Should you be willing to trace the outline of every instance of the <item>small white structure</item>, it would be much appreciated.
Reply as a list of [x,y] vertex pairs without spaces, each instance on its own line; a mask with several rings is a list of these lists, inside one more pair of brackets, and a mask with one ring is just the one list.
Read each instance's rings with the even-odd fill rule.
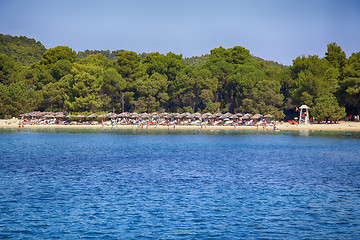
[[299,124],[303,124],[302,123],[306,125],[307,124],[309,124],[309,115],[308,111],[309,107],[307,105],[303,105],[298,109],[300,109]]

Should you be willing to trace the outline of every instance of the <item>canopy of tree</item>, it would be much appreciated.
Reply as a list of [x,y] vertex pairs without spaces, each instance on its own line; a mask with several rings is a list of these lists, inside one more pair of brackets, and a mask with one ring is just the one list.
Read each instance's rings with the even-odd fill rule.
[[[18,56],[26,53],[19,53],[16,57],[10,53],[0,54],[0,115],[14,115],[35,110],[46,111],[63,111],[71,113],[84,112],[122,112],[126,111],[147,112],[232,112],[270,114],[279,119],[295,117],[295,107],[306,103],[310,108],[310,114],[319,120],[335,120],[343,118],[348,114],[360,114],[360,52],[354,53],[348,58],[336,43],[330,43],[323,59],[317,56],[300,56],[293,60],[293,64],[287,67],[272,61],[265,61],[251,55],[249,50],[239,46],[227,49],[220,47],[211,50],[210,54],[200,57],[186,58],[170,52],[166,54],[155,53],[143,54],[123,50],[115,51],[87,51],[77,53],[68,47],[60,46],[43,51],[40,58],[28,65],[21,62]],[[34,40],[24,40],[35,43],[31,45],[23,42],[23,46],[38,51],[42,45]],[[8,44],[2,44],[0,49],[8,49]],[[13,37],[16,43],[22,38]]]
[[7,35],[0,34],[0,54],[5,54],[13,58],[15,61],[20,62],[24,65],[28,65],[36,62],[40,60],[46,49],[39,41],[37,43],[34,39],[25,37],[25,36],[15,37]]
[[90,55],[94,55],[101,54],[110,60],[114,61],[115,60],[117,59],[119,52],[125,51],[123,50],[118,50],[112,51],[106,50],[86,50],[84,51],[79,51],[77,55],[78,60],[79,59],[83,59]]

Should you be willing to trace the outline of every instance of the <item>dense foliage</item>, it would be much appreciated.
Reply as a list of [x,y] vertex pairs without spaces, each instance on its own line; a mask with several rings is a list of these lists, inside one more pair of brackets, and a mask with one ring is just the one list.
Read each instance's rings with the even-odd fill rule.
[[[71,113],[82,112],[121,112],[125,111],[148,112],[234,112],[271,114],[280,119],[294,117],[296,107],[306,103],[310,108],[310,112],[317,120],[338,120],[347,114],[360,114],[360,52],[354,53],[348,58],[338,45],[330,43],[323,59],[316,56],[303,56],[296,58],[291,66],[286,67],[275,62],[262,60],[251,55],[248,49],[238,46],[227,49],[220,47],[211,50],[210,54],[197,58],[183,59],[182,55],[178,55],[170,52],[166,55],[158,53],[140,54],[130,51],[100,51],[97,55],[90,51],[78,54],[69,47],[59,46],[45,51],[40,59],[30,65],[22,64],[10,54],[0,54],[0,115],[16,115],[34,110],[47,111],[63,111]],[[117,56],[115,61],[110,60],[113,53]]]
[[7,35],[0,34],[0,54],[5,54],[11,57],[16,61],[20,62],[24,65],[28,65],[36,62],[40,60],[42,56],[46,49],[39,41],[37,43],[34,39],[25,37],[25,36],[15,37]]
[[90,55],[94,55],[101,54],[106,57],[110,60],[116,60],[118,56],[118,53],[123,51],[125,50],[117,50],[113,51],[105,50],[86,50],[84,51],[79,51],[77,55],[78,59],[83,59],[89,56]]

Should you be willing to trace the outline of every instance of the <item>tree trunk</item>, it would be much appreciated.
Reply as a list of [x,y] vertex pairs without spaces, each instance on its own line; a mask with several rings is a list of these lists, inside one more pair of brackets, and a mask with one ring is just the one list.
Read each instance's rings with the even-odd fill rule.
[[124,94],[125,93],[121,92],[121,96],[122,110],[123,114],[124,113],[124,109],[125,103],[124,98]]

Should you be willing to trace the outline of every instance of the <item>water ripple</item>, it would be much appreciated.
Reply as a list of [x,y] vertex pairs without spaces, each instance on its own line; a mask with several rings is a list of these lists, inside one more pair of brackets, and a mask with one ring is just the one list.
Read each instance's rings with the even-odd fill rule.
[[2,133],[0,139],[0,239],[75,239],[79,238],[102,239],[360,239],[360,159],[360,141],[354,138],[313,136],[304,137],[291,134],[273,135],[246,134],[234,135],[143,135],[38,133],[16,134]]

